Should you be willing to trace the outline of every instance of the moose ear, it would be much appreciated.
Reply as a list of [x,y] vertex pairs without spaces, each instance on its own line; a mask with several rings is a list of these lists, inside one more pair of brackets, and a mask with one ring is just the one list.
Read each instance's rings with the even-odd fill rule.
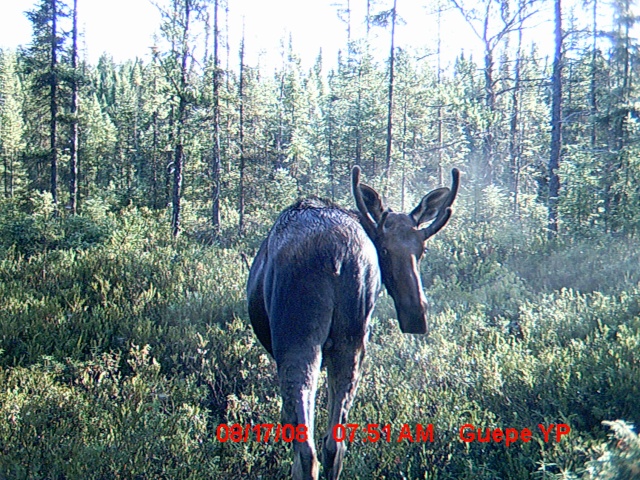
[[449,196],[450,189],[446,187],[442,187],[432,191],[423,197],[420,202],[410,214],[410,215],[418,226],[434,218],[438,215],[439,211],[445,208],[445,204]]
[[366,207],[373,219],[376,223],[380,221],[382,214],[385,209],[383,202],[379,194],[372,188],[365,184],[360,184],[359,187]]

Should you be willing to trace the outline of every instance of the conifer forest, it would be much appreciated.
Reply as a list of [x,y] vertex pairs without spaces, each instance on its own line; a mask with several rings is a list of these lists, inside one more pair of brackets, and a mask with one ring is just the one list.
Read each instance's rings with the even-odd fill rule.
[[[469,29],[475,50],[446,59],[441,48],[450,27],[424,29],[424,47],[404,45],[397,32],[419,19],[403,15],[407,0],[339,0],[334,7],[344,25],[344,44],[338,55],[302,59],[293,38],[284,36],[276,67],[247,60],[244,38],[232,43],[227,31],[235,0],[157,0],[160,18],[150,55],[117,63],[107,52],[94,63],[83,54],[82,0],[37,0],[25,13],[31,26],[31,42],[0,53],[0,479],[287,479],[291,476],[292,444],[243,434],[245,426],[280,423],[281,403],[275,363],[253,334],[247,311],[246,286],[250,264],[278,214],[297,199],[317,195],[352,210],[351,168],[360,165],[364,182],[383,194],[394,211],[409,212],[430,189],[450,185],[452,167],[461,171],[460,188],[449,224],[430,240],[419,271],[430,306],[428,335],[401,334],[392,300],[384,288],[373,315],[364,371],[348,421],[362,426],[378,424],[384,433],[375,442],[360,431],[348,443],[342,479],[640,479],[640,174],[640,9],[635,0],[424,0],[425,16],[455,15]],[[316,439],[319,446],[328,420],[326,373],[321,373],[316,410]],[[525,40],[542,23],[548,49]],[[518,441],[506,442],[507,431],[518,433]]]

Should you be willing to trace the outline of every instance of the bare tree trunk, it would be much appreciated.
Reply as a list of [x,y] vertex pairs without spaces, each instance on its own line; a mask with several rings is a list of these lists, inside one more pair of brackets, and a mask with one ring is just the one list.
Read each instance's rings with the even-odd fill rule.
[[[172,232],[175,238],[179,235],[181,227],[181,199],[183,175],[182,176],[183,160],[183,145],[181,140],[178,140],[175,147],[174,158],[174,173],[172,197]],[[177,134],[181,137],[182,133]],[[177,129],[182,130],[180,126]]]
[[395,57],[395,38],[396,12],[397,0],[394,0],[392,11],[391,40],[389,63],[389,76],[388,99],[387,132],[386,157],[386,169],[385,174],[387,180],[385,190],[388,189],[391,167],[392,145],[392,134],[393,124],[392,120],[393,108],[394,69]]
[[240,169],[239,188],[239,207],[238,205],[239,214],[238,231],[241,235],[244,227],[245,199],[244,185],[245,173],[244,131],[244,58],[245,38],[244,25],[239,55],[240,56],[238,93],[239,101],[239,135]]
[[4,197],[9,198],[13,196],[9,194],[10,189],[9,180],[9,154],[5,154],[3,157],[3,175]]
[[351,52],[351,15],[350,0],[346,0],[346,6],[347,22],[346,20],[347,26],[347,47],[350,54]]
[[[229,0],[224,3],[225,21],[224,34],[225,56],[224,83],[227,94],[232,91],[230,70],[231,52],[229,36],[230,27],[229,18]],[[231,151],[233,142],[232,133],[233,135],[233,125],[234,119],[231,114],[226,113],[224,120],[225,127],[224,130],[224,143],[221,138],[221,151]],[[230,94],[224,96],[225,112],[231,112],[233,102]],[[231,162],[226,162],[227,170],[230,174],[231,168]],[[222,79],[220,79],[219,84],[222,85]],[[244,17],[243,19],[243,32],[244,30]],[[223,122],[221,118],[220,122],[221,126]],[[221,183],[222,187],[224,187],[224,183]]]
[[488,30],[489,14],[487,13],[484,24],[483,39],[485,46],[484,58],[485,98],[485,105],[489,114],[489,118],[483,138],[483,157],[485,170],[482,174],[487,185],[493,184],[493,160],[494,140],[493,136],[495,103],[496,96],[494,87],[493,72],[493,48],[488,36]]
[[219,0],[214,0],[214,46],[213,99],[213,146],[211,172],[212,178],[212,225],[213,235],[217,236],[220,230],[221,220],[220,210],[221,164],[220,133],[220,117],[219,94],[220,86],[219,51],[219,21],[218,17],[219,5]]
[[283,149],[284,141],[284,122],[283,118],[284,114],[285,84],[285,65],[284,49],[282,55],[282,66],[281,73],[279,77],[279,90],[277,108],[277,119],[278,125],[275,140],[275,150],[276,155],[274,167],[273,171],[284,167],[284,163],[285,157]]
[[17,160],[17,153],[13,152],[10,157],[9,166],[10,164],[9,185],[9,194],[10,198],[13,198],[14,194],[14,165]]
[[355,161],[356,165],[362,165],[361,161],[362,159],[362,134],[361,130],[362,122],[362,73],[363,75],[362,55],[358,67],[357,101],[356,107],[357,117],[356,115],[355,137]]
[[331,197],[332,201],[335,201],[336,190],[335,189],[335,163],[333,143],[333,124],[334,120],[333,115],[333,106],[332,104],[333,100],[329,99],[328,102],[327,131],[327,139],[329,170],[328,172],[330,184]]
[[403,115],[402,138],[402,163],[401,167],[402,171],[401,190],[401,206],[400,210],[405,211],[406,178],[406,151],[407,147],[406,143],[407,125],[408,114],[407,109],[407,101],[406,96],[404,98],[402,111]]
[[519,144],[518,133],[518,129],[520,118],[520,100],[521,78],[522,33],[522,22],[518,29],[518,42],[514,70],[514,82],[512,94],[512,112],[510,122],[510,136],[509,143],[510,165],[513,196],[513,213],[517,214],[518,207],[519,191],[520,159],[521,148]]
[[78,124],[78,111],[79,105],[77,60],[78,56],[77,35],[78,37],[77,16],[77,0],[74,0],[73,5],[72,49],[71,62],[72,71],[71,94],[71,104],[70,108],[71,122],[70,162],[70,208],[73,215],[77,214],[78,188]]
[[56,0],[51,0],[52,14],[51,47],[50,80],[50,113],[51,117],[50,122],[50,144],[51,166],[51,192],[54,205],[57,205],[58,200],[57,195],[57,177],[58,171],[57,160],[57,117],[58,113],[57,96],[58,85],[57,74],[57,4]]
[[[171,176],[173,171],[173,166],[172,151],[170,147],[165,150],[166,156],[166,163],[164,183],[165,192],[164,193],[164,204],[167,205],[172,198]],[[173,115],[173,109],[171,109],[171,115]],[[170,126],[174,122],[170,121]]]
[[[159,209],[158,196],[158,192],[159,188],[158,183],[158,166],[160,162],[159,153],[159,114],[157,105],[154,105],[154,109],[152,115],[152,185],[153,209]],[[153,89],[154,99],[156,96],[158,91],[157,82],[157,73],[155,63],[158,57],[154,55],[153,58],[154,63],[153,68],[154,69],[153,76]]]
[[[630,62],[631,58],[630,51],[630,22],[625,19],[621,25],[625,32],[621,35],[624,40],[624,47],[622,50],[623,59],[622,64],[623,68],[622,75],[622,92],[620,103],[623,107],[625,114],[620,116],[617,126],[617,149],[619,153],[628,144],[628,132],[626,126],[629,109],[630,89],[631,82],[630,77]],[[630,0],[623,3],[625,7],[625,15],[631,15],[630,8]]]
[[[152,141],[152,204],[154,209],[159,208],[158,201],[158,165],[159,161],[158,154],[158,111],[154,110],[152,117],[153,126]],[[154,84],[155,86],[155,79]]]
[[[624,60],[623,65],[623,96],[622,101],[626,109],[629,101],[631,90],[631,64],[630,20],[625,20],[623,24],[624,26],[624,41],[625,43],[623,51]],[[631,2],[629,1],[625,3],[626,7],[626,14],[631,16]],[[623,148],[626,142],[624,142],[625,128],[622,129],[623,137],[623,143],[620,147]],[[624,123],[626,123],[626,114],[624,118]]]
[[562,82],[563,52],[562,21],[561,0],[555,0],[555,47],[552,82],[552,106],[550,158],[548,166],[549,174],[548,225],[548,234],[551,239],[558,233],[558,227],[557,208],[560,184],[558,174],[558,170],[561,156],[562,144]]
[[[437,118],[437,139],[438,145],[437,152],[437,171],[440,185],[444,184],[444,175],[442,162],[443,160],[444,138],[443,125],[443,115],[442,96],[439,91],[438,97]],[[437,81],[439,88],[441,85],[441,78],[442,70],[441,66],[442,48],[441,22],[442,14],[442,6],[439,2],[438,9],[437,45]]]
[[596,121],[597,109],[596,86],[597,60],[597,0],[593,0],[592,25],[593,30],[592,35],[592,56],[590,90],[590,102],[592,122],[591,137],[591,147],[595,149],[597,142],[597,128]]

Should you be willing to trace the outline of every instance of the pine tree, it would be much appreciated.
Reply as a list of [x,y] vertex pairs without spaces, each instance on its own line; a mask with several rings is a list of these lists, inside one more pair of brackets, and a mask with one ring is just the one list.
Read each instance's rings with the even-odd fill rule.
[[160,58],[165,77],[170,89],[171,100],[173,105],[173,132],[172,136],[173,152],[173,184],[171,197],[172,205],[172,217],[171,221],[173,235],[178,236],[181,229],[181,207],[183,191],[184,163],[186,159],[187,123],[196,100],[193,90],[194,81],[192,77],[192,70],[194,42],[196,23],[204,19],[203,15],[206,5],[202,0],[181,0],[173,2],[168,11],[158,4],[163,20],[161,27],[161,34],[171,47],[165,54],[158,54]]
[[46,98],[49,106],[49,149],[50,171],[50,191],[55,205],[58,201],[58,158],[59,154],[58,135],[60,102],[59,95],[61,69],[60,62],[65,36],[59,27],[59,21],[68,15],[60,0],[40,0],[39,4],[32,10],[25,13],[31,22],[33,31],[32,42],[25,56],[26,73],[33,75],[32,89],[34,94],[41,98]]
[[393,4],[391,9],[374,15],[372,20],[374,25],[386,27],[390,25],[390,45],[388,61],[387,107],[386,138],[385,167],[385,192],[388,192],[391,169],[393,142],[393,120],[394,98],[395,64],[395,36],[396,26],[398,22],[397,7],[397,0],[393,0]]
[[24,146],[22,138],[24,128],[21,113],[21,86],[17,73],[17,61],[14,53],[0,50],[0,156],[3,168],[3,192],[6,197],[13,197],[17,188],[24,180],[24,173],[19,158]]

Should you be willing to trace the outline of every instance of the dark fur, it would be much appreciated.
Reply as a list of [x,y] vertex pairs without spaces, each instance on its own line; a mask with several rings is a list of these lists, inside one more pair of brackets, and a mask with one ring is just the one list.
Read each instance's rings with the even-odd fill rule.
[[[284,423],[313,425],[313,405],[307,405],[311,411],[302,412],[299,405],[304,395],[313,404],[320,364],[324,363],[328,370],[330,395],[335,401],[330,403],[331,429],[335,423],[346,423],[346,414],[355,396],[356,382],[364,352],[369,319],[380,289],[380,274],[375,247],[361,226],[356,214],[340,208],[328,201],[313,198],[300,201],[282,212],[261,247],[251,268],[248,290],[250,320],[259,340],[276,361],[281,382]],[[329,431],[324,443],[323,462],[327,475],[337,479],[342,461],[338,462],[337,469],[331,475],[336,457],[342,458],[343,453],[333,440]],[[300,471],[317,471],[318,465],[303,465],[316,460],[305,454],[313,447],[313,429],[309,428],[311,441],[306,445],[294,443],[294,449],[301,450]],[[306,361],[315,368],[302,368]]]

